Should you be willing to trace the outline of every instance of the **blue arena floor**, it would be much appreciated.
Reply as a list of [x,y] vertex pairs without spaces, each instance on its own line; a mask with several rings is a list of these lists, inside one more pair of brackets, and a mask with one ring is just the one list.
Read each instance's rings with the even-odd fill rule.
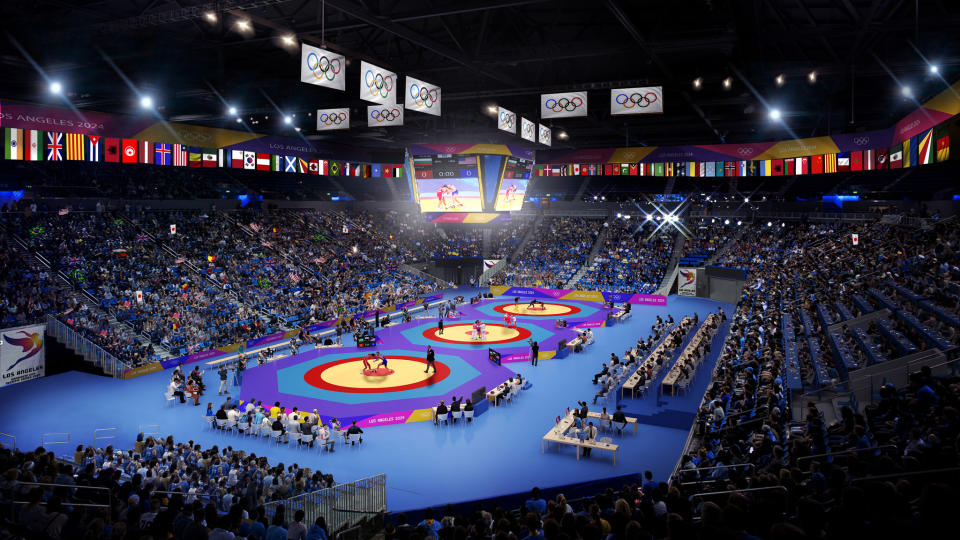
[[[637,436],[630,429],[620,440],[620,461],[615,467],[609,454],[597,452],[589,459],[576,460],[573,447],[552,448],[541,454],[541,438],[553,425],[555,417],[580,400],[591,400],[596,391],[591,377],[614,351],[619,355],[640,338],[646,338],[657,315],[672,314],[675,319],[698,311],[701,319],[720,305],[730,316],[734,306],[705,299],[670,296],[666,307],[635,306],[628,322],[595,330],[596,342],[581,353],[561,359],[541,360],[537,368],[521,362],[504,365],[528,378],[533,386],[511,404],[490,409],[471,424],[435,427],[431,422],[417,422],[367,429],[362,447],[340,447],[332,454],[291,447],[277,447],[263,439],[246,439],[207,430],[200,416],[209,400],[217,406],[224,400],[216,395],[216,374],[208,369],[205,378],[208,390],[199,407],[177,404],[169,409],[163,396],[170,372],[157,373],[123,381],[73,372],[13,385],[0,393],[7,407],[0,431],[15,436],[19,449],[37,447],[44,433],[60,433],[46,438],[67,443],[46,445],[60,454],[71,454],[78,444],[94,444],[95,429],[117,428],[96,433],[101,436],[95,445],[131,448],[138,431],[155,431],[182,441],[191,440],[205,446],[230,446],[268,457],[272,463],[294,463],[332,474],[337,481],[346,482],[381,473],[387,474],[389,510],[400,511],[528,491],[533,486],[552,487],[649,470],[664,481],[675,465],[729,326],[724,324],[714,342],[711,354],[695,375],[689,394],[677,397],[652,395],[623,401],[624,409],[641,420]],[[468,295],[470,291],[456,290],[445,296]]]

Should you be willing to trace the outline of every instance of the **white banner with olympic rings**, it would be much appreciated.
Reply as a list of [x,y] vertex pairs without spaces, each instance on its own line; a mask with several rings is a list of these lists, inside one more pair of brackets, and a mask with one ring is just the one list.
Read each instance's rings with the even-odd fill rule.
[[540,106],[541,118],[579,117],[583,117],[587,116],[587,107],[588,103],[587,92],[571,92],[561,93],[541,94],[540,101]]
[[345,91],[345,60],[344,56],[319,48],[304,44],[301,49],[300,76],[301,82]]
[[663,113],[662,87],[640,87],[612,89],[610,100],[611,115],[661,114]]
[[536,124],[533,122],[521,116],[521,126],[520,135],[522,139],[532,142],[536,143]]
[[397,74],[361,60],[360,93],[360,98],[364,100],[376,103],[391,105],[397,104],[396,96],[399,83]]
[[403,108],[398,105],[381,105],[377,106],[368,106],[368,116],[367,114],[368,127],[402,126],[404,123],[404,113]]
[[550,147],[552,143],[552,130],[548,127],[538,123],[539,128],[538,131],[538,138],[540,143]]
[[316,111],[317,127],[317,131],[336,130],[342,130],[349,129],[350,125],[350,112],[349,108],[332,108],[330,109],[319,109]]
[[498,129],[514,134],[517,134],[517,116],[514,112],[502,107],[498,107],[498,123],[497,125]]
[[437,116],[441,116],[441,91],[440,87],[426,83],[410,76],[406,76],[405,108],[411,110]]

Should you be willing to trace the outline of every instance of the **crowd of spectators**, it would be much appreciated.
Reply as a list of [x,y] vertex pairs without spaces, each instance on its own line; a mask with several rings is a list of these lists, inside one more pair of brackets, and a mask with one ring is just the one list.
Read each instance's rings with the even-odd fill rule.
[[491,284],[536,287],[563,288],[584,263],[597,238],[601,224],[601,220],[579,217],[552,217],[543,219],[529,241],[513,263],[492,278]]
[[617,218],[607,222],[608,233],[604,242],[587,271],[574,286],[578,289],[647,294],[655,292],[663,278],[667,264],[670,260],[674,244],[674,235],[663,227],[654,235],[657,224],[652,221],[639,222],[623,218]]
[[729,222],[725,224],[723,219],[711,218],[702,218],[685,222],[690,234],[685,240],[680,256],[681,259],[692,255],[707,255],[708,259],[724,246],[735,233],[735,225]]

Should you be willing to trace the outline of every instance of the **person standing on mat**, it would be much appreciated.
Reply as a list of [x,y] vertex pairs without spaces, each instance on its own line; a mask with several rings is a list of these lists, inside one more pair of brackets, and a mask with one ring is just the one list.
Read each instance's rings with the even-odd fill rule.
[[531,341],[531,365],[536,366],[538,365],[539,346],[537,341]]
[[444,325],[442,317],[438,319],[438,335],[442,335],[443,333]]
[[434,373],[436,373],[435,357],[435,353],[430,345],[428,345],[426,355],[427,368],[425,369],[424,373],[427,373],[432,366]]

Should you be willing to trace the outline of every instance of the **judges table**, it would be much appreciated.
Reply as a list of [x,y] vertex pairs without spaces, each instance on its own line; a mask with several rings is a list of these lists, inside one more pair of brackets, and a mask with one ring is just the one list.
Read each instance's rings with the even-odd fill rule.
[[[631,417],[625,416],[626,424],[632,424],[635,430],[635,436],[638,432],[638,423],[636,417]],[[593,411],[595,412],[588,412],[588,418],[600,420],[601,418],[601,413]],[[613,422],[611,414],[610,422]]]
[[[655,378],[657,369],[655,365],[654,358],[666,349],[666,339],[683,323],[690,318],[686,317],[678,324],[666,331],[658,344],[646,357],[639,366],[621,387],[621,400],[624,396],[624,393],[628,388],[631,392],[631,398],[635,398],[635,393],[640,384],[641,377],[640,373],[649,367],[653,367]],[[635,348],[633,351],[636,357],[639,351]],[[626,354],[623,359],[626,360]]]
[[[714,335],[712,325],[718,317],[716,314],[710,314],[703,322],[692,339],[687,345],[664,378],[661,383],[665,390],[669,387],[671,395],[675,393],[681,373],[681,363],[692,357],[696,350],[702,345],[704,341],[711,341]],[[687,366],[690,371],[688,381],[692,378],[703,358],[696,358],[692,365],[688,364]]]
[[581,448],[589,448],[592,450],[602,450],[612,452],[615,466],[617,464],[619,455],[619,445],[611,443],[603,443],[596,441],[581,440],[575,436],[569,436],[565,433],[574,425],[574,419],[572,411],[566,415],[559,423],[548,431],[542,439],[541,448],[543,454],[551,441],[560,445],[567,445],[575,447],[577,460],[580,460]]

